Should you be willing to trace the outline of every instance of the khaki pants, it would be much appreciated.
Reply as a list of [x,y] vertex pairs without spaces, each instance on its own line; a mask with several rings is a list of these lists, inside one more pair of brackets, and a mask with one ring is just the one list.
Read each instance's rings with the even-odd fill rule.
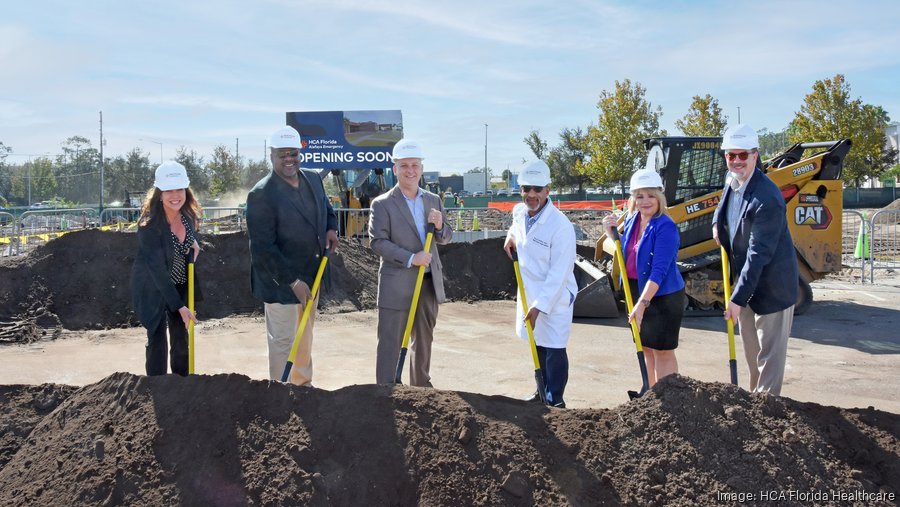
[[[264,303],[267,333],[270,379],[280,381],[284,371],[302,315],[303,307],[297,304]],[[289,377],[288,382],[298,385],[311,384],[313,372],[313,364],[311,354],[313,338],[313,328],[318,300],[318,296],[311,304],[315,305],[311,311],[299,345]]]
[[749,391],[764,392],[775,395],[780,395],[783,381],[786,359],[788,338],[792,327],[794,306],[778,312],[764,315],[757,315],[747,306],[742,309],[739,318],[740,332],[750,376]]

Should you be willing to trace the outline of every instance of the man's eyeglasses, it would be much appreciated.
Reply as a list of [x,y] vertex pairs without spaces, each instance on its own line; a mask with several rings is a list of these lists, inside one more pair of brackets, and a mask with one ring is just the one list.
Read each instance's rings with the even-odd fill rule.
[[528,193],[532,192],[539,193],[545,188],[544,186],[528,185],[522,185],[521,188],[523,192],[527,194]]
[[731,152],[725,152],[725,156],[728,161],[733,161],[738,158],[740,161],[746,161],[752,152],[746,151],[737,153]]

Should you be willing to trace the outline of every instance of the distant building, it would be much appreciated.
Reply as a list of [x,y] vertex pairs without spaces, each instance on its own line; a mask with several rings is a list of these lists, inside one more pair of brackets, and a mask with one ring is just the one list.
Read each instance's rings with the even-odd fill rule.
[[438,183],[440,176],[440,171],[425,171],[422,176],[426,184],[431,184]]
[[470,193],[479,192],[483,192],[486,190],[485,185],[485,174],[481,172],[472,172],[463,174],[464,182],[463,189]]
[[441,191],[443,191],[449,188],[455,193],[458,193],[459,191],[464,189],[464,178],[461,176],[439,176],[439,184]]

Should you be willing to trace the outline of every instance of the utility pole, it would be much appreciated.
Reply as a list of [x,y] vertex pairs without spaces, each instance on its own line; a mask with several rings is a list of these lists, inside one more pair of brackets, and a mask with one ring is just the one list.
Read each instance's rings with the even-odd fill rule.
[[235,161],[236,159],[236,164],[239,168],[239,138],[236,138],[236,154]]
[[100,127],[100,187],[99,210],[102,215],[103,209],[104,183],[104,168],[105,164],[104,162],[103,147],[104,143],[103,134],[103,125],[102,111],[99,112],[100,121],[99,119]]
[[485,147],[484,151],[485,155],[484,164],[485,188],[485,196],[487,196],[487,192],[489,187],[488,184],[488,180],[487,145],[487,135],[488,125],[489,124],[485,123]]
[[737,106],[738,118],[738,124],[740,124],[741,123],[740,106]]

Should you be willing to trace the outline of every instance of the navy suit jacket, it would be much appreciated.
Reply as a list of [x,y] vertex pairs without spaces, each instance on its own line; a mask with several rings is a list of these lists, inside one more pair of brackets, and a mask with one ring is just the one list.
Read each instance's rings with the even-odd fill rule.
[[741,306],[749,306],[756,314],[768,314],[783,310],[795,304],[797,299],[799,275],[796,254],[787,223],[785,202],[780,190],[758,167],[748,180],[741,204],[741,216],[733,242],[729,241],[727,206],[734,193],[727,183],[713,219],[720,242],[725,248],[729,258],[733,290],[731,301]]
[[[337,230],[337,216],[326,194],[320,177],[315,171],[299,169],[301,184],[311,189],[316,202],[314,215],[309,216],[300,200],[300,193],[273,171],[258,182],[248,194],[246,207],[251,259],[251,286],[254,296],[266,303],[299,304],[289,285],[299,278],[312,288],[326,245],[326,234],[328,230]],[[327,289],[329,272],[323,275],[322,287]]]

